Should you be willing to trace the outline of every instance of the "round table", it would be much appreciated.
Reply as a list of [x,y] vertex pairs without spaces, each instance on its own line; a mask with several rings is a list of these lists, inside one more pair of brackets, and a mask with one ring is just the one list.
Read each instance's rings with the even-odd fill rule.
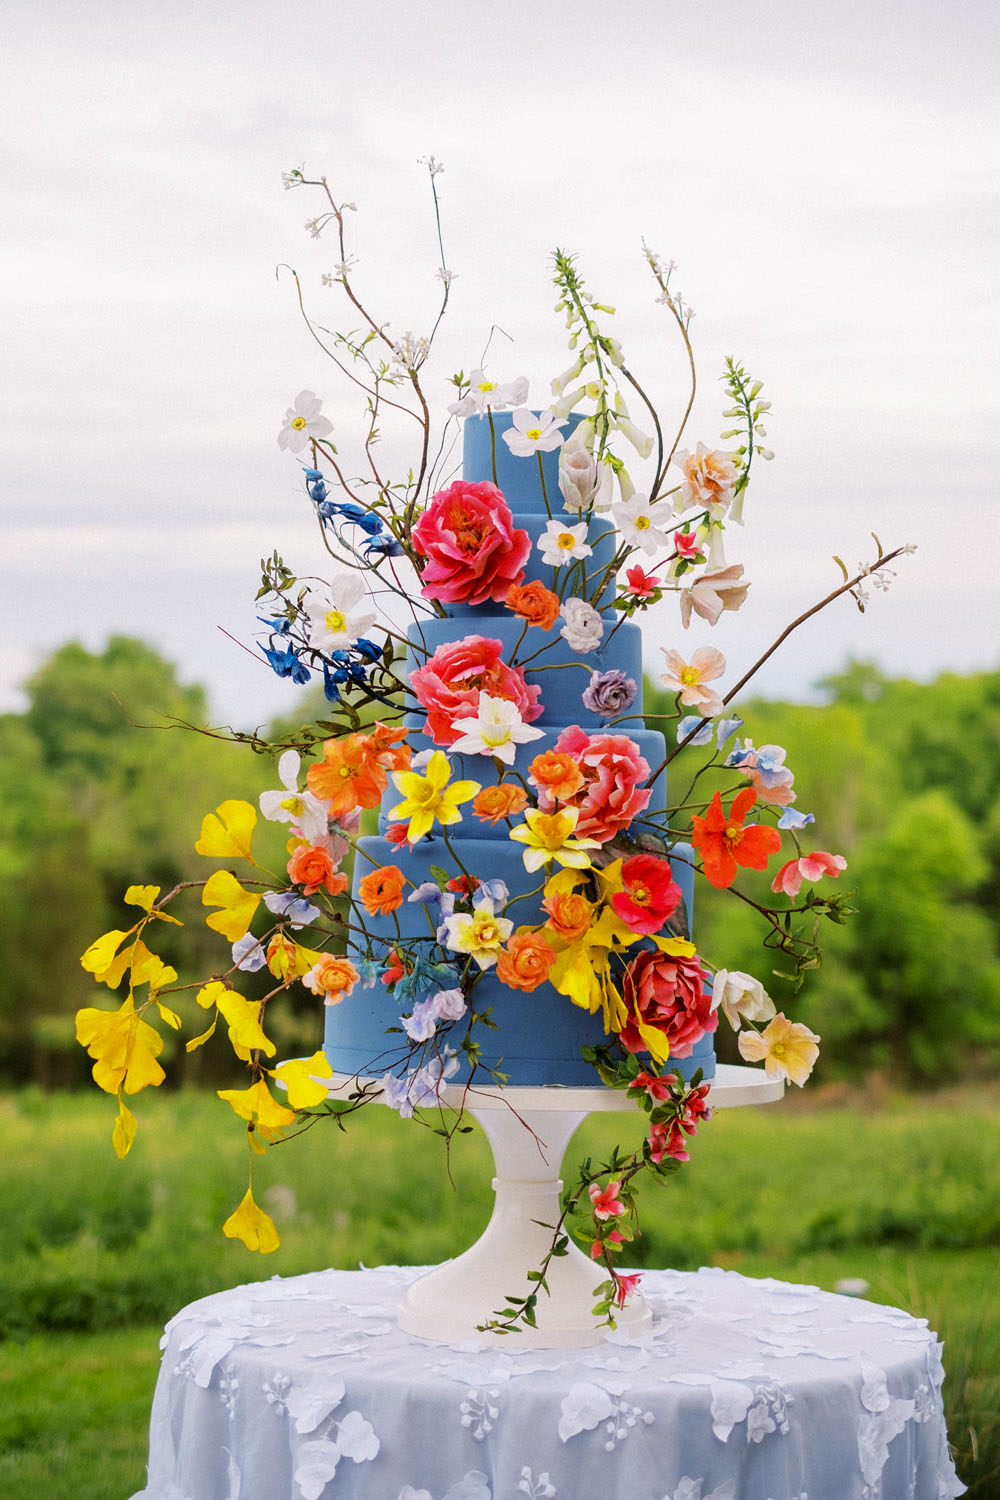
[[439,1344],[404,1333],[396,1323],[397,1306],[421,1269],[387,1267],[353,1272],[334,1270],[240,1287],[194,1302],[169,1323],[152,1415],[149,1478],[140,1500],[950,1500],[963,1492],[950,1459],[942,1411],[940,1345],[925,1324],[894,1308],[720,1270],[645,1272],[642,1287],[654,1317],[651,1330],[637,1337],[619,1329],[594,1348],[518,1350],[516,1336]]

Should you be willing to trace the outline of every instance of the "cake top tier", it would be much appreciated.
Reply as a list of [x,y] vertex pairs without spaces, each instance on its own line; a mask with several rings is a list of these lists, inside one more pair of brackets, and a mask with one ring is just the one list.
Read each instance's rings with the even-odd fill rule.
[[[464,426],[463,478],[471,482],[495,482],[504,495],[512,512],[547,514],[536,459],[513,454],[502,435],[513,428],[513,414],[509,411],[492,413],[492,426],[488,415],[473,415],[466,418]],[[551,513],[563,513],[563,503],[558,484],[560,449],[540,453]],[[570,416],[559,431],[563,440],[568,438],[583,418],[579,413]],[[494,480],[494,457],[496,476]]]

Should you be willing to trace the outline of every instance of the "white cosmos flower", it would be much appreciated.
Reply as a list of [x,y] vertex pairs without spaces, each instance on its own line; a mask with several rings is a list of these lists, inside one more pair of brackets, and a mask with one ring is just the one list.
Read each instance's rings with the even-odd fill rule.
[[651,504],[646,496],[637,492],[628,499],[621,501],[612,507],[612,516],[623,539],[631,546],[638,547],[651,556],[672,546],[672,539],[663,528],[674,519],[671,502],[663,500]]
[[286,411],[284,423],[277,437],[278,447],[293,453],[299,453],[311,439],[323,439],[333,431],[333,425],[328,418],[321,415],[322,400],[311,391],[303,390],[295,399],[294,405]]
[[509,700],[495,698],[481,692],[476,713],[452,719],[452,727],[463,731],[462,736],[449,747],[453,752],[470,754],[475,753],[495,756],[508,765],[514,764],[517,745],[543,737],[543,731],[524,723],[517,705]]
[[377,618],[371,607],[364,581],[357,574],[341,573],[331,580],[329,596],[326,600],[315,594],[308,594],[303,606],[311,622],[309,633],[310,644],[317,650],[328,650],[346,647],[371,628]]
[[491,380],[481,368],[471,372],[468,392],[457,402],[449,405],[448,410],[451,414],[463,417],[489,409],[498,410],[503,408],[522,406],[527,399],[528,381],[524,375],[506,383]]
[[312,845],[327,839],[329,823],[328,805],[309,791],[298,792],[300,757],[297,751],[289,750],[282,755],[278,763],[278,773],[283,789],[260,793],[259,804],[262,816],[269,821],[287,822],[295,826]]
[[554,567],[560,567],[574,560],[581,560],[592,555],[592,549],[587,542],[588,527],[586,521],[572,525],[556,519],[548,522],[545,532],[539,537],[536,545],[541,553],[543,562]]
[[559,429],[566,425],[564,420],[556,419],[550,407],[537,415],[523,406],[513,411],[512,426],[504,431],[502,435],[510,450],[516,456],[530,457],[537,452],[553,451],[561,446],[563,441]]
[[604,631],[603,621],[599,612],[585,600],[572,596],[564,602],[560,612],[566,622],[560,633],[567,641],[573,650],[584,654],[593,651],[600,645]]

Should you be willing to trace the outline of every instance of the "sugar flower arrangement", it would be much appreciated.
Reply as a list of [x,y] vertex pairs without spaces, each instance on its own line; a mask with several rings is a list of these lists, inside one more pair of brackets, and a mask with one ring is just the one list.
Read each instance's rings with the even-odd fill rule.
[[[724,692],[726,661],[716,648],[683,649],[683,630],[695,615],[713,625],[745,603],[751,583],[725,553],[766,434],[762,386],[735,360],[726,361],[723,446],[680,447],[695,396],[690,310],[672,285],[674,266],[645,251],[656,298],[690,360],[691,398],[672,442],[606,323],[614,311],[591,296],[571,255],[554,253],[554,278],[572,357],[539,407],[524,378],[498,379],[484,367],[453,375],[443,432],[432,417],[424,380],[454,280],[441,255],[441,306],[429,337],[393,334],[359,298],[347,245],[347,205],[296,170],[285,187],[318,190],[324,207],[306,228],[336,238],[340,260],[322,281],[348,299],[356,329],[328,335],[301,309],[314,338],[366,400],[358,474],[318,395],[303,390],[287,410],[276,441],[296,461],[332,567],[325,580],[299,579],[276,552],[261,565],[262,657],[281,678],[323,682],[329,717],[273,744],[253,734],[232,736],[277,755],[277,787],[252,804],[229,800],[205,816],[195,850],[220,866],[197,883],[208,926],[230,945],[212,976],[186,983],[150,946],[158,923],[178,923],[170,908],[189,889],[134,885],[124,895],[138,920],[98,938],[81,959],[96,981],[127,992],[118,1010],[80,1010],[76,1036],[93,1058],[96,1083],[119,1100],[113,1145],[124,1157],[138,1128],[124,1097],[163,1081],[161,1023],[182,1027],[166,996],[192,990],[209,1023],[189,1051],[222,1026],[247,1072],[246,1086],[218,1092],[247,1128],[252,1182],[223,1231],[266,1253],[278,1245],[277,1229],[253,1197],[253,1158],[318,1114],[346,1115],[376,1099],[452,1134],[477,1088],[506,1081],[482,1060],[492,1014],[476,1000],[485,975],[523,994],[549,985],[560,1002],[600,1018],[606,1042],[583,1050],[602,1082],[625,1091],[648,1115],[643,1145],[581,1169],[530,1289],[484,1327],[502,1331],[533,1320],[549,1259],[563,1253],[572,1227],[606,1271],[595,1310],[610,1322],[634,1286],[616,1262],[635,1231],[636,1178],[676,1171],[708,1110],[708,1084],[679,1065],[724,1016],[746,1061],[802,1086],[816,1061],[819,1037],[779,1011],[759,980],[694,947],[675,866],[686,861],[715,888],[733,890],[741,869],[773,870],[774,905],[756,903],[767,948],[782,950],[797,975],[816,964],[819,919],[844,920],[848,898],[816,889],[845,869],[843,857],[799,844],[812,816],[799,812],[784,750],[743,739],[729,705],[767,655]],[[268,1003],[295,985],[332,1007],[372,989],[393,995],[399,1015],[369,1073],[337,1089],[325,1053],[281,1063],[266,1028]],[[624,670],[594,665],[622,625],[674,593],[681,624],[658,679],[674,698],[669,752],[653,767],[633,737],[639,686]],[[456,826],[468,820],[515,843],[533,883],[534,922],[501,878],[464,863]],[[552,747],[532,750],[545,709],[547,657],[560,640],[570,650],[582,709],[600,728],[565,727]],[[538,472],[547,518],[537,539],[519,526],[496,479],[499,447]],[[460,422],[473,416],[488,421],[493,482],[455,479],[451,449]],[[254,862],[257,817],[288,826],[287,867],[274,876]],[[400,480],[382,471],[380,427],[392,418],[413,434],[413,460]],[[876,540],[876,558],[788,628],[847,593],[863,608],[867,580],[883,584],[893,558]],[[382,805],[397,861],[375,865],[358,842],[362,816]],[[513,650],[479,630],[469,608],[488,605],[515,620]],[[663,770],[683,753],[682,800],[656,805]],[[456,613],[453,637],[433,650],[422,644],[421,622]],[[426,841],[441,854],[425,880],[408,874],[410,853]],[[241,976],[260,970],[274,980],[261,1000],[241,994]],[[422,906],[428,919],[419,938],[398,920],[405,905]],[[417,712],[431,748],[414,752],[405,716]],[[732,784],[707,796],[701,778],[725,768]],[[559,451],[557,492],[546,483],[543,455]],[[440,242],[437,161],[427,163]],[[632,476],[637,461],[648,469],[643,490]],[[354,891],[344,863],[354,850]]]

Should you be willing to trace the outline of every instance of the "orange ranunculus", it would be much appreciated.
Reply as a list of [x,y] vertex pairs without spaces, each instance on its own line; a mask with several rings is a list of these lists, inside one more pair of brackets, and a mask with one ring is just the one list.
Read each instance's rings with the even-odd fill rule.
[[525,585],[512,584],[505,598],[505,604],[511,611],[531,624],[547,631],[553,627],[560,615],[560,598],[536,579]]
[[546,980],[557,955],[541,932],[528,931],[512,937],[508,942],[506,949],[499,952],[495,970],[497,978],[509,987],[531,992]]
[[528,778],[539,790],[540,802],[548,811],[556,801],[568,801],[584,784],[584,776],[575,759],[568,753],[549,750],[538,755],[532,760]]
[[303,977],[303,983],[315,994],[325,995],[325,1004],[330,1005],[338,1004],[343,998],[351,993],[359,978],[358,972],[351,960],[335,955],[323,955],[315,965]]
[[589,928],[593,919],[593,905],[577,892],[554,892],[543,900],[542,907],[549,916],[544,926],[567,943],[571,943],[583,935]]
[[692,815],[692,843],[702,856],[706,878],[717,888],[728,888],[735,881],[739,867],[762,870],[766,867],[769,857],[781,848],[781,835],[776,828],[767,825],[753,824],[744,828],[744,818],[757,799],[753,788],[744,788],[735,796],[728,816],[723,812],[720,793],[715,791],[706,816]]
[[494,785],[489,785],[482,788],[472,803],[472,811],[480,820],[494,824],[503,819],[515,816],[524,810],[528,802],[527,794],[517,783],[501,783]]
[[373,870],[359,881],[358,894],[369,915],[387,915],[399,908],[403,899],[402,894],[406,878],[397,865],[390,865]]
[[305,895],[313,894],[322,887],[332,896],[340,895],[347,887],[347,876],[337,871],[329,852],[320,846],[305,844],[294,849],[287,864],[287,872],[291,881],[301,886]]

